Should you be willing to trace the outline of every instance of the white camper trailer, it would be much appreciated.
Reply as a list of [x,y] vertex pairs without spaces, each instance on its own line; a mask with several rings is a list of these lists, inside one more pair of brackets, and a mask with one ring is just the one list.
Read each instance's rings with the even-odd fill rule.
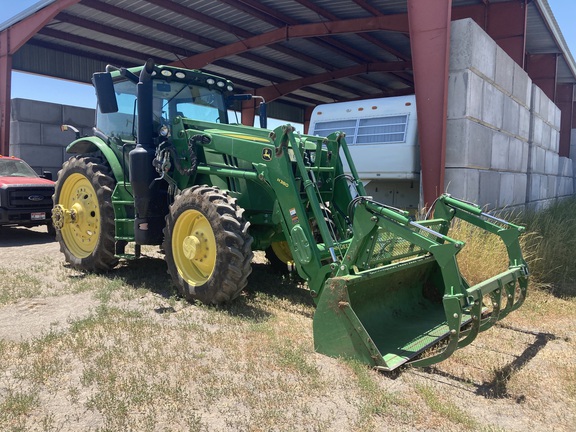
[[379,202],[407,209],[417,209],[419,201],[420,160],[417,136],[417,119],[415,95],[318,105],[314,110],[311,117],[309,130],[311,135],[327,135],[335,131],[345,132],[350,151],[360,177],[365,184],[367,193]]

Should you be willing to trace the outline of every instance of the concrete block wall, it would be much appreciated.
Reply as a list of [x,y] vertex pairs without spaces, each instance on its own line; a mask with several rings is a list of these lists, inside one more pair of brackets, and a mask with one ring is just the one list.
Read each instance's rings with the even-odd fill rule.
[[529,156],[530,116],[530,106],[532,95],[532,82],[526,73],[471,19],[453,21],[451,31],[451,48],[449,81],[445,186],[447,191],[455,196],[481,204],[491,209],[524,205],[528,178],[527,171]]
[[470,18],[452,22],[449,81],[445,185],[446,190],[454,195],[480,204],[489,209],[516,208],[522,209],[526,206],[542,206],[559,196],[573,194],[575,184],[569,185],[574,168],[570,159],[562,160],[558,156],[560,111],[531,80],[525,71],[518,65]]
[[73,131],[62,132],[59,127],[63,124],[69,124],[80,129],[82,135],[92,135],[91,130],[95,123],[95,110],[83,108],[17,98],[11,101],[10,155],[22,158],[39,173],[46,170],[52,172],[54,179],[63,162],[70,156],[65,152],[66,146],[75,139]]
[[544,93],[541,89],[533,84],[532,93],[530,149],[528,172],[529,180],[527,194],[527,200],[531,208],[538,209],[546,207],[558,198],[572,195],[574,191],[573,178],[573,168],[571,159],[559,157],[560,116],[561,111]]

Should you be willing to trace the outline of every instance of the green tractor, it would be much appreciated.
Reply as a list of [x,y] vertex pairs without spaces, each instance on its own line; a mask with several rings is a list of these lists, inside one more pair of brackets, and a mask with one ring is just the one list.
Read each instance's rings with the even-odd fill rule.
[[[162,245],[170,275],[183,298],[214,305],[234,300],[247,284],[254,250],[265,250],[271,262],[293,268],[307,283],[317,307],[313,321],[315,350],[330,356],[353,358],[386,372],[406,363],[421,367],[441,361],[522,304],[527,291],[528,272],[518,241],[522,228],[484,213],[478,206],[443,194],[435,203],[433,218],[417,222],[406,212],[375,202],[367,196],[353,163],[343,134],[337,131],[326,137],[297,134],[289,124],[272,130],[230,124],[227,111],[234,100],[250,99],[250,95],[234,95],[232,82],[200,71],[155,65],[149,60],[144,66],[128,69],[111,67],[93,76],[99,107],[93,136],[79,136],[66,149],[72,155],[59,172],[54,198],[53,220],[61,250],[72,267],[100,273],[111,269],[122,259],[139,258],[141,245]],[[460,272],[455,258],[465,244],[447,235],[454,219],[461,219],[501,238],[510,257],[508,270],[471,287]],[[132,254],[126,252],[127,243],[134,245]],[[343,171],[343,158],[352,172]]]

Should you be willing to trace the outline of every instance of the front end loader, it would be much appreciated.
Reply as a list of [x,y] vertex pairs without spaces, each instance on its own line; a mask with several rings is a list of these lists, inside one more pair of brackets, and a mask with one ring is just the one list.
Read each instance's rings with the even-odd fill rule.
[[[127,69],[111,67],[93,77],[99,104],[97,124],[92,137],[77,136],[66,150],[73,155],[59,173],[54,200],[53,220],[64,258],[77,268],[97,272],[110,270],[122,259],[138,259],[142,245],[161,245],[173,281],[183,298],[214,305],[234,300],[248,283],[253,250],[263,250],[273,264],[293,269],[307,283],[317,307],[313,322],[315,350],[333,357],[353,358],[387,372],[407,363],[421,367],[441,361],[521,305],[526,295],[528,274],[518,241],[523,228],[485,213],[476,205],[443,194],[436,200],[433,218],[416,222],[407,212],[378,203],[367,196],[350,155],[344,134],[337,131],[326,137],[300,135],[289,124],[270,130],[231,124],[227,111],[233,101],[249,99],[250,95],[234,95],[232,82],[198,71],[155,65],[150,60],[142,67]],[[460,272],[456,258],[465,243],[450,237],[450,229],[457,220],[474,225],[502,240],[508,252],[508,269],[478,284],[470,285]],[[351,171],[343,171],[344,159]]]

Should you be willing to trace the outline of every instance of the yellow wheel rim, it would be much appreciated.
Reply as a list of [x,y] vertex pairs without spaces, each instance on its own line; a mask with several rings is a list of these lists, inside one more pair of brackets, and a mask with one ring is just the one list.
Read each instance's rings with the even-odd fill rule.
[[212,276],[215,266],[217,253],[216,242],[213,230],[207,218],[201,212],[194,210],[186,210],[177,218],[172,235],[172,251],[177,270],[181,277],[191,286],[198,286],[204,284]]
[[287,263],[293,261],[293,257],[291,251],[289,247],[288,242],[284,241],[275,242],[271,243],[271,247],[274,253],[279,260],[286,264]]
[[97,195],[90,181],[82,174],[74,173],[67,178],[64,182],[60,194],[58,203],[70,213],[70,219],[63,226],[61,230],[61,235],[66,246],[73,255],[79,258],[84,258],[90,255],[96,247],[99,238],[100,230],[100,215]]

